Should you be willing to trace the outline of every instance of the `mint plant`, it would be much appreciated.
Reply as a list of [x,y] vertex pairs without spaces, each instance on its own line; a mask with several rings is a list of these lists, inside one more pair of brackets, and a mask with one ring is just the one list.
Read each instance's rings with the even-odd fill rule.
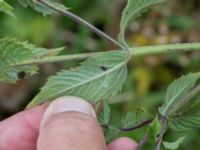
[[[177,141],[171,142],[164,141],[163,137],[169,128],[175,131],[180,131],[184,132],[200,126],[200,101],[195,98],[200,92],[200,72],[187,74],[174,81],[168,88],[162,106],[158,109],[157,114],[151,115],[144,110],[137,113],[130,112],[122,119],[120,128],[110,124],[110,108],[107,102],[120,91],[127,77],[127,64],[132,57],[142,55],[146,56],[156,54],[174,52],[196,51],[200,50],[200,43],[190,43],[148,46],[142,47],[130,47],[126,41],[125,32],[128,24],[154,5],[164,2],[166,0],[128,0],[127,4],[122,14],[120,29],[118,40],[114,39],[91,24],[71,12],[63,5],[52,0],[18,0],[21,5],[25,7],[30,7],[46,16],[55,13],[66,16],[78,23],[85,26],[98,35],[119,47],[119,50],[114,50],[107,52],[101,52],[67,55],[57,55],[65,48],[59,48],[51,49],[41,48],[27,42],[21,42],[16,39],[4,38],[0,39],[0,81],[11,83],[15,83],[23,78],[25,74],[34,75],[38,70],[38,64],[74,60],[85,60],[76,68],[60,71],[57,75],[51,76],[41,90],[28,105],[27,108],[33,107],[46,101],[51,101],[58,97],[68,95],[77,96],[81,97],[98,106],[103,101],[104,107],[99,115],[99,121],[105,131],[105,135],[108,143],[121,132],[128,131],[132,131],[139,128],[146,127],[147,131],[143,138],[139,144],[138,149],[140,149],[150,138],[154,139],[155,149],[159,150],[162,145],[167,149],[177,149],[180,143],[184,142],[184,137],[180,137]],[[13,18],[17,19],[13,12],[13,7],[3,0],[0,0],[0,10]],[[145,120],[142,118],[140,113],[145,113]]]

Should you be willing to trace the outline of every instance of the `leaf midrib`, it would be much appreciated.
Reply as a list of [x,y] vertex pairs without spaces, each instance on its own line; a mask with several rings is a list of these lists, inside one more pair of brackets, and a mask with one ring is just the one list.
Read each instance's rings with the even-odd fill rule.
[[[85,82],[81,82],[75,85],[70,87],[70,88],[65,89],[57,93],[47,97],[46,99],[50,99],[50,97],[55,97],[57,95],[61,95],[59,94],[65,93],[65,92],[80,86],[86,84],[90,82],[98,79],[104,76],[108,75],[108,74],[113,72],[125,65],[128,61],[128,59],[126,60],[112,68],[104,72],[103,73],[88,79],[88,80],[83,81]],[[33,100],[34,102],[34,99]]]
[[184,89],[183,87],[182,90],[176,94],[174,98],[173,97],[171,101],[168,102],[170,103],[167,103],[165,108],[163,112],[163,115],[167,115],[166,114],[169,108],[178,97],[180,94],[181,93],[185,90]]

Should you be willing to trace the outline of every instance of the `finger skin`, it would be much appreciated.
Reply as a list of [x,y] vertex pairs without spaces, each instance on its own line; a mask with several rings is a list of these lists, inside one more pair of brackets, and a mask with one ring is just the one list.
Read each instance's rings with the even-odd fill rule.
[[[82,150],[86,149],[89,150],[105,150],[105,143],[103,135],[101,129],[96,121],[92,119],[89,116],[78,113],[74,114],[74,112],[70,112],[73,114],[67,113],[69,114],[65,116],[61,115],[55,116],[48,121],[53,122],[49,124],[45,128],[49,133],[54,135],[50,138],[42,145],[46,147],[41,149],[48,149],[44,144],[49,144],[48,140],[53,141],[57,140],[57,142],[65,143],[69,148],[71,150],[81,149]],[[32,109],[21,112],[1,122],[0,123],[0,150],[36,150],[36,145],[39,134],[39,128],[41,120],[46,109],[49,104],[43,104],[45,105],[38,106]],[[137,146],[135,142],[130,139],[126,138],[120,138],[108,145],[107,150],[135,150]],[[53,145],[47,150],[55,149],[63,148],[55,143],[57,145]],[[54,133],[59,134],[56,136],[68,136],[63,138],[55,138]],[[49,132],[48,130],[54,128],[55,131]],[[66,130],[66,126],[69,130],[66,132],[61,132]],[[68,121],[62,121],[66,119],[64,118],[68,118]],[[72,115],[74,117],[68,117]],[[87,125],[86,122],[90,122]],[[65,124],[64,126],[61,124]],[[42,135],[40,136],[46,136]]]
[[42,117],[47,107],[47,103],[32,109],[21,112],[5,120],[0,122],[0,150],[34,150],[36,149],[36,145],[40,123]]
[[124,137],[120,138],[114,141],[110,144],[108,146],[107,150],[137,150],[137,143],[131,139],[129,138]]
[[43,126],[40,131],[40,134],[38,140],[37,146],[37,150],[42,150],[46,149],[51,150],[83,150],[106,150],[106,146],[102,130],[95,118],[92,117],[86,114],[81,113],[77,112],[69,111],[70,112],[65,112],[56,114],[50,117]]

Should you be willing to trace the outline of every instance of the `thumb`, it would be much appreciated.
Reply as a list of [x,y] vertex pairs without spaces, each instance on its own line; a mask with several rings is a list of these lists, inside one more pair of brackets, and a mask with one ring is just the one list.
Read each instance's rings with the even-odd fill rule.
[[74,97],[61,97],[56,100],[50,104],[45,113],[41,122],[40,131],[37,143],[37,150],[80,150],[106,150],[106,146],[105,141],[102,130],[97,121],[95,113],[93,109],[89,103],[80,98]]

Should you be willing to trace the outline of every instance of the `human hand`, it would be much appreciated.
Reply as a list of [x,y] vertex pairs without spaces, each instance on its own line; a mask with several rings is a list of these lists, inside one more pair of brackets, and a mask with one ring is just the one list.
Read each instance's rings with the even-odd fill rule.
[[1,122],[0,123],[0,150],[65,150],[128,150],[135,150],[137,146],[135,142],[130,139],[126,138],[120,138],[116,140],[107,146],[106,147],[105,141],[102,130],[97,121],[95,113],[93,109],[89,103],[79,98],[75,97],[62,97],[52,102],[48,107],[48,104],[44,104],[28,110],[19,113]]

